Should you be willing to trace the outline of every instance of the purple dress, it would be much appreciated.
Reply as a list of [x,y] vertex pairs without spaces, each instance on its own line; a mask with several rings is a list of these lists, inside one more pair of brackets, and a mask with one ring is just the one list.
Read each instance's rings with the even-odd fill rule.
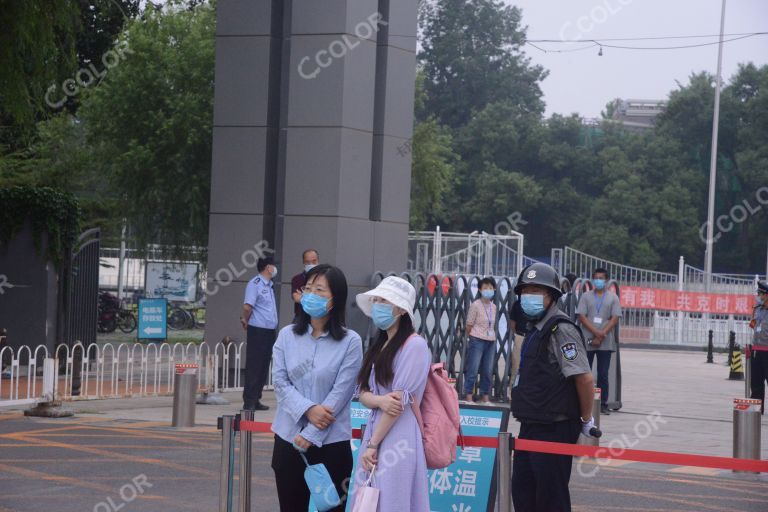
[[[382,386],[375,382],[374,368],[369,379],[369,387],[374,394],[384,395],[392,391],[403,391],[404,410],[380,445],[376,470],[372,485],[380,490],[378,512],[429,512],[428,476],[422,438],[418,423],[410,405],[411,401],[420,402],[424,391],[431,362],[431,353],[424,338],[414,335],[395,356],[393,367],[394,378],[391,386]],[[361,458],[382,414],[378,409],[373,409],[371,414],[359,452],[355,477],[355,489],[366,481],[369,474],[362,469]],[[353,501],[356,494],[353,490]]]

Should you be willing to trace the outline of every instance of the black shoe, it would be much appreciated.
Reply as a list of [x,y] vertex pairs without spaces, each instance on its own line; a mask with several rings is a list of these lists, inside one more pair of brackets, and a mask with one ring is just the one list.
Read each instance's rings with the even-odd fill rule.
[[606,406],[601,406],[601,415],[609,415],[611,414],[609,408]]
[[264,411],[269,410],[269,406],[263,404],[259,401],[258,400],[251,410],[260,411]]

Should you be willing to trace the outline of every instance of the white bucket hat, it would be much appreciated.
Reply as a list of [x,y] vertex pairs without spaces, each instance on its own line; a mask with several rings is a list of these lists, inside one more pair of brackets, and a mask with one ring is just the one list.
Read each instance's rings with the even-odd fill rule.
[[413,313],[416,301],[416,291],[414,287],[404,279],[394,276],[388,276],[375,288],[367,292],[356,295],[356,303],[367,317],[371,317],[373,298],[378,297],[386,300],[407,312],[412,322],[415,323],[415,319]]

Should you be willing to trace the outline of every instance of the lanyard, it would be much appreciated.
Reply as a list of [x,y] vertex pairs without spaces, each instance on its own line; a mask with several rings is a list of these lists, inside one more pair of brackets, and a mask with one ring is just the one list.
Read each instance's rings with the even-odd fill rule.
[[601,300],[599,301],[599,305],[597,299],[596,300],[596,305],[597,315],[599,315],[605,299],[606,295],[605,291],[601,297]]
[[489,304],[489,306],[487,309],[484,305],[484,309],[488,320],[488,330],[492,329],[493,325],[492,317],[493,305],[494,304]]

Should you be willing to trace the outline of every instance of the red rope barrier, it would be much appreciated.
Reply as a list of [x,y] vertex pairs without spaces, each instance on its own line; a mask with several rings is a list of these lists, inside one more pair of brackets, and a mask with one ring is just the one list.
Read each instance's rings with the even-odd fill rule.
[[[672,465],[704,467],[720,469],[753,472],[768,473],[768,461],[688,454],[608,447],[598,447],[564,443],[540,441],[515,438],[514,443],[514,450],[564,455],[592,457],[598,459],[613,459]],[[463,446],[468,447],[498,448],[498,437],[463,436]],[[241,420],[239,430],[260,433],[271,433],[271,423]],[[352,439],[359,439],[363,436],[361,429],[352,429]],[[458,444],[462,444],[461,437]]]
[[599,447],[521,439],[515,439],[514,444],[515,450],[575,456],[584,456],[602,459],[614,459],[684,466],[691,466],[754,472],[768,472],[768,461],[764,461],[749,459],[736,459],[727,457],[711,456],[642,450],[606,447]]

